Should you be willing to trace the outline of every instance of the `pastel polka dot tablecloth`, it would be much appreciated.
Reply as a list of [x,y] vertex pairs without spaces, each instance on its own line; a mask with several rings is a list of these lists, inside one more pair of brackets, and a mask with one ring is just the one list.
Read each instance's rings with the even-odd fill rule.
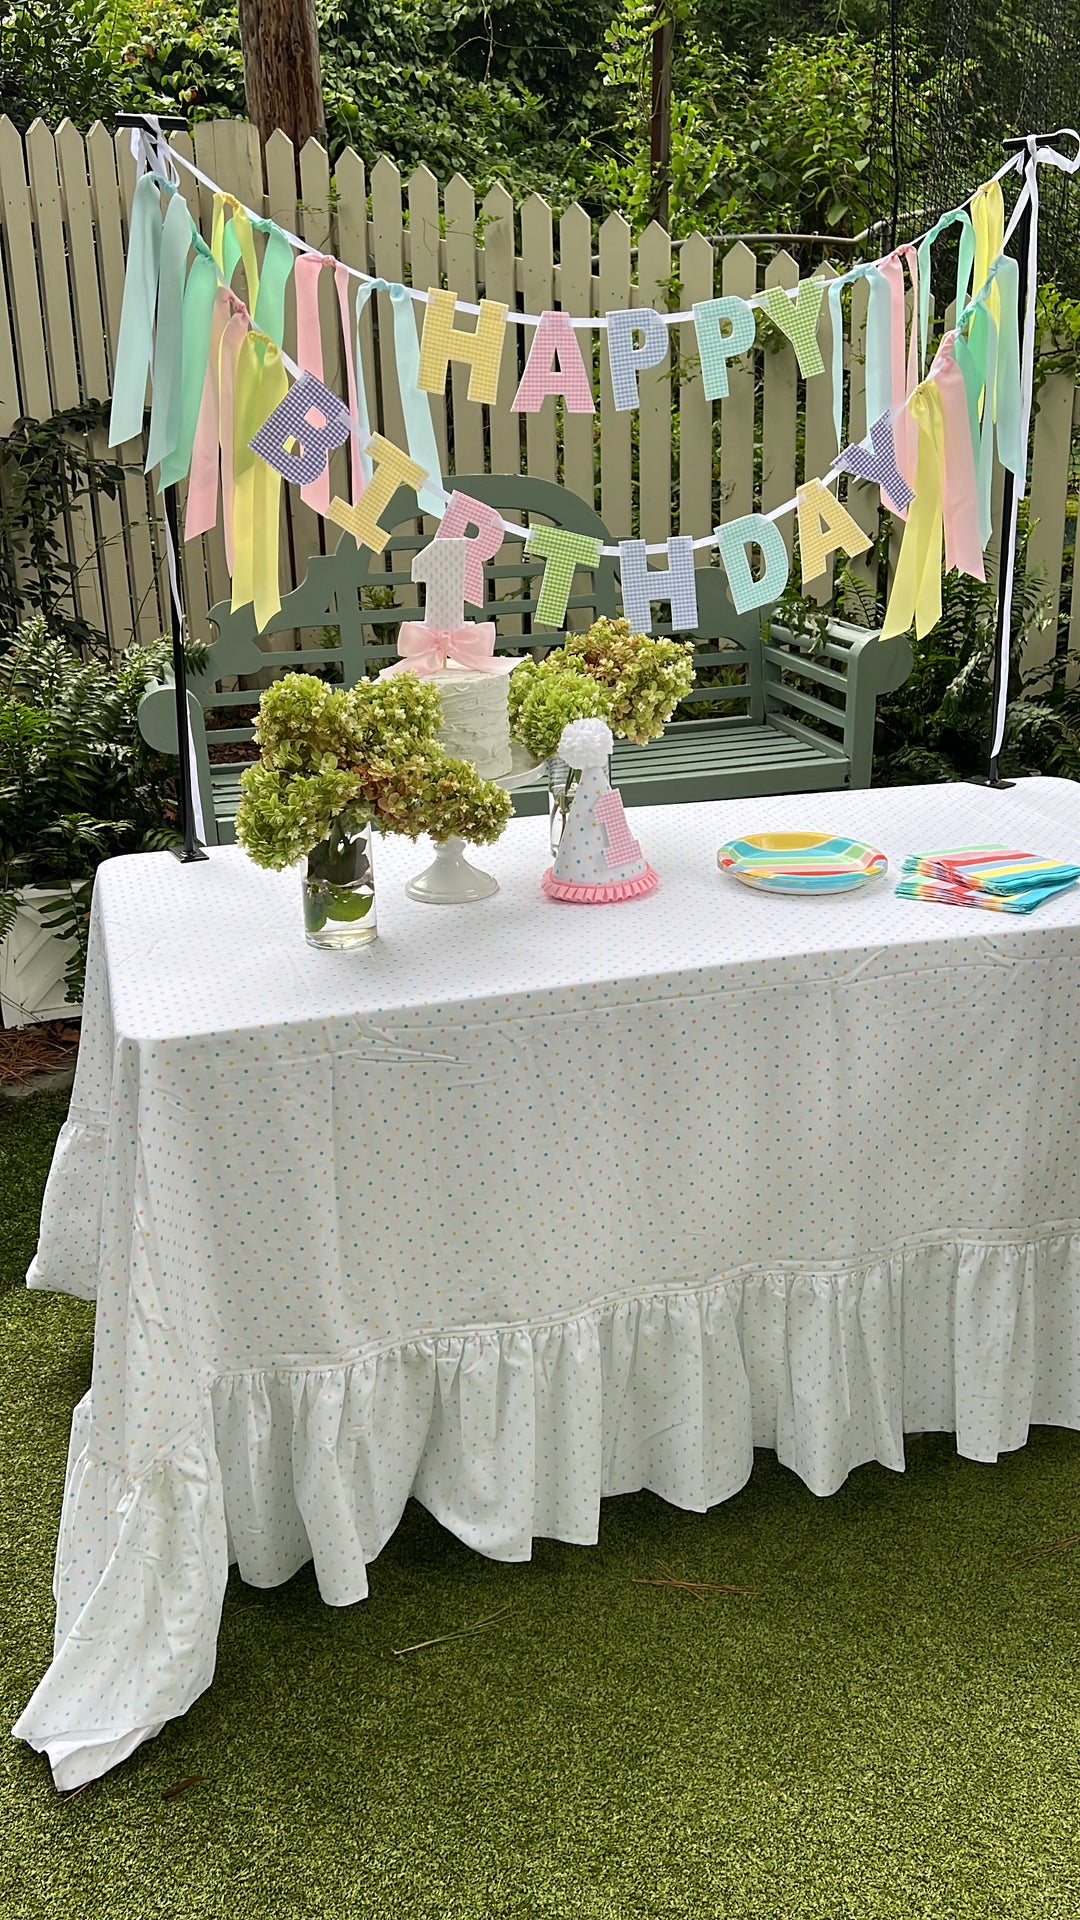
[[[1067,860],[1080,849],[1080,786],[1044,779],[995,793],[963,785],[633,810],[631,828],[661,880],[653,895],[599,909],[545,900],[546,820],[517,820],[479,859],[501,882],[491,900],[448,909],[408,901],[403,884],[429,857],[403,841],[376,845],[379,941],[356,954],[318,954],[303,942],[298,875],[262,874],[235,848],[186,869],[165,853],[106,862],[95,890],[82,1045],[70,1115],[57,1147],[29,1284],[98,1298],[93,1387],[75,1413],[57,1559],[55,1659],[16,1726],[67,1788],[99,1775],[188,1706],[210,1682],[227,1566],[260,1587],[283,1582],[310,1558],[329,1604],[357,1601],[410,1493],[478,1551],[525,1560],[535,1536],[592,1542],[603,1495],[645,1487],[693,1511],[726,1499],[746,1481],[755,1445],[770,1447],[819,1495],[869,1459],[902,1470],[905,1431],[952,1429],[965,1456],[986,1461],[1023,1443],[1031,1422],[1080,1425],[1080,888],[1018,923],[895,896],[902,857],[942,846],[995,842]],[[890,876],[851,895],[789,898],[746,891],[716,870],[718,848],[749,833],[806,828],[858,837],[888,854]]]

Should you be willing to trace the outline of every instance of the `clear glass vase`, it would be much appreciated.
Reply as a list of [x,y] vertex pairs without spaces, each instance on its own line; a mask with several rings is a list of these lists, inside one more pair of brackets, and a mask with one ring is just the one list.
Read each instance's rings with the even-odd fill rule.
[[377,936],[376,913],[370,824],[356,830],[335,822],[329,838],[310,851],[302,884],[305,928],[307,943],[322,950],[346,950],[370,944]]
[[577,785],[580,779],[580,770],[571,768],[568,763],[557,755],[553,755],[547,765],[549,804],[549,818],[550,850],[553,857],[557,854]]

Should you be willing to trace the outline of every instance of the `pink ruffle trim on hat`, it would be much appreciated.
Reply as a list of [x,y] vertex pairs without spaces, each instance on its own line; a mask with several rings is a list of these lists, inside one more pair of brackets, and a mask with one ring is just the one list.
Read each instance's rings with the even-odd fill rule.
[[546,871],[541,881],[542,890],[551,898],[579,904],[601,904],[630,899],[649,894],[658,884],[660,876],[647,864],[643,873],[629,879],[600,883],[580,883],[556,879],[552,867]]

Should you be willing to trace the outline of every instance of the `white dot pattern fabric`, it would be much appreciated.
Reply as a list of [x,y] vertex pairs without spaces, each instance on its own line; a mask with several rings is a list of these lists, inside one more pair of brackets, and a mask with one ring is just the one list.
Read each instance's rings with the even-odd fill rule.
[[[603,1495],[646,1487],[693,1511],[726,1499],[747,1479],[754,1446],[769,1446],[820,1495],[868,1459],[902,1470],[904,1431],[954,1429],[963,1454],[983,1461],[1022,1444],[1032,1421],[1080,1425],[1079,890],[1019,924],[895,896],[903,855],[980,841],[1066,858],[1080,847],[1080,787],[1048,779],[996,794],[962,785],[632,810],[629,824],[661,876],[654,894],[607,908],[571,909],[543,898],[547,821],[518,820],[483,858],[501,891],[483,904],[433,909],[403,895],[426,854],[404,842],[376,846],[380,940],[355,954],[319,954],[303,943],[298,874],[265,875],[232,847],[189,869],[163,853],[106,862],[95,890],[82,1046],[72,1106],[53,1161],[30,1284],[98,1298],[93,1388],[76,1413],[58,1550],[56,1656],[15,1730],[49,1756],[60,1787],[96,1777],[187,1707],[209,1682],[228,1560],[256,1585],[274,1586],[311,1558],[329,1604],[355,1602],[411,1493],[477,1551],[524,1560],[535,1536],[592,1542]],[[744,889],[715,868],[718,847],[747,833],[801,827],[852,834],[888,853],[892,877],[847,896],[780,898]]]

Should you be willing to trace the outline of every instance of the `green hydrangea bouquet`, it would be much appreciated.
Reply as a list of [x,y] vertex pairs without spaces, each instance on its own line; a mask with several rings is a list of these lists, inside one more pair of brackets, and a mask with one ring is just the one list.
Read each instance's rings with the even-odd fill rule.
[[457,837],[478,845],[498,839],[513,809],[508,794],[466,762],[450,756],[435,738],[443,716],[438,689],[408,673],[339,690],[309,674],[289,672],[262,694],[255,730],[261,758],[243,771],[235,837],[257,864],[280,871],[308,857],[304,916],[311,944],[341,947],[374,937],[374,896],[366,828],[417,838],[423,832],[439,843]]
[[694,680],[693,645],[632,632],[626,619],[599,619],[584,634],[568,634],[563,646],[553,650],[540,662],[526,660],[512,673],[509,694],[511,733],[539,759],[554,756],[563,727],[574,719],[598,717],[606,720],[616,737],[642,744],[661,736],[679,701],[689,692]]
[[540,662],[526,660],[516,668],[510,679],[509,705],[512,736],[526,746],[536,759],[549,759],[552,852],[556,851],[580,775],[555,757],[563,727],[581,718],[605,719],[615,736],[643,745],[661,736],[679,701],[689,692],[694,680],[693,645],[632,632],[626,619],[600,618],[584,634],[568,633],[563,646],[553,650]]

